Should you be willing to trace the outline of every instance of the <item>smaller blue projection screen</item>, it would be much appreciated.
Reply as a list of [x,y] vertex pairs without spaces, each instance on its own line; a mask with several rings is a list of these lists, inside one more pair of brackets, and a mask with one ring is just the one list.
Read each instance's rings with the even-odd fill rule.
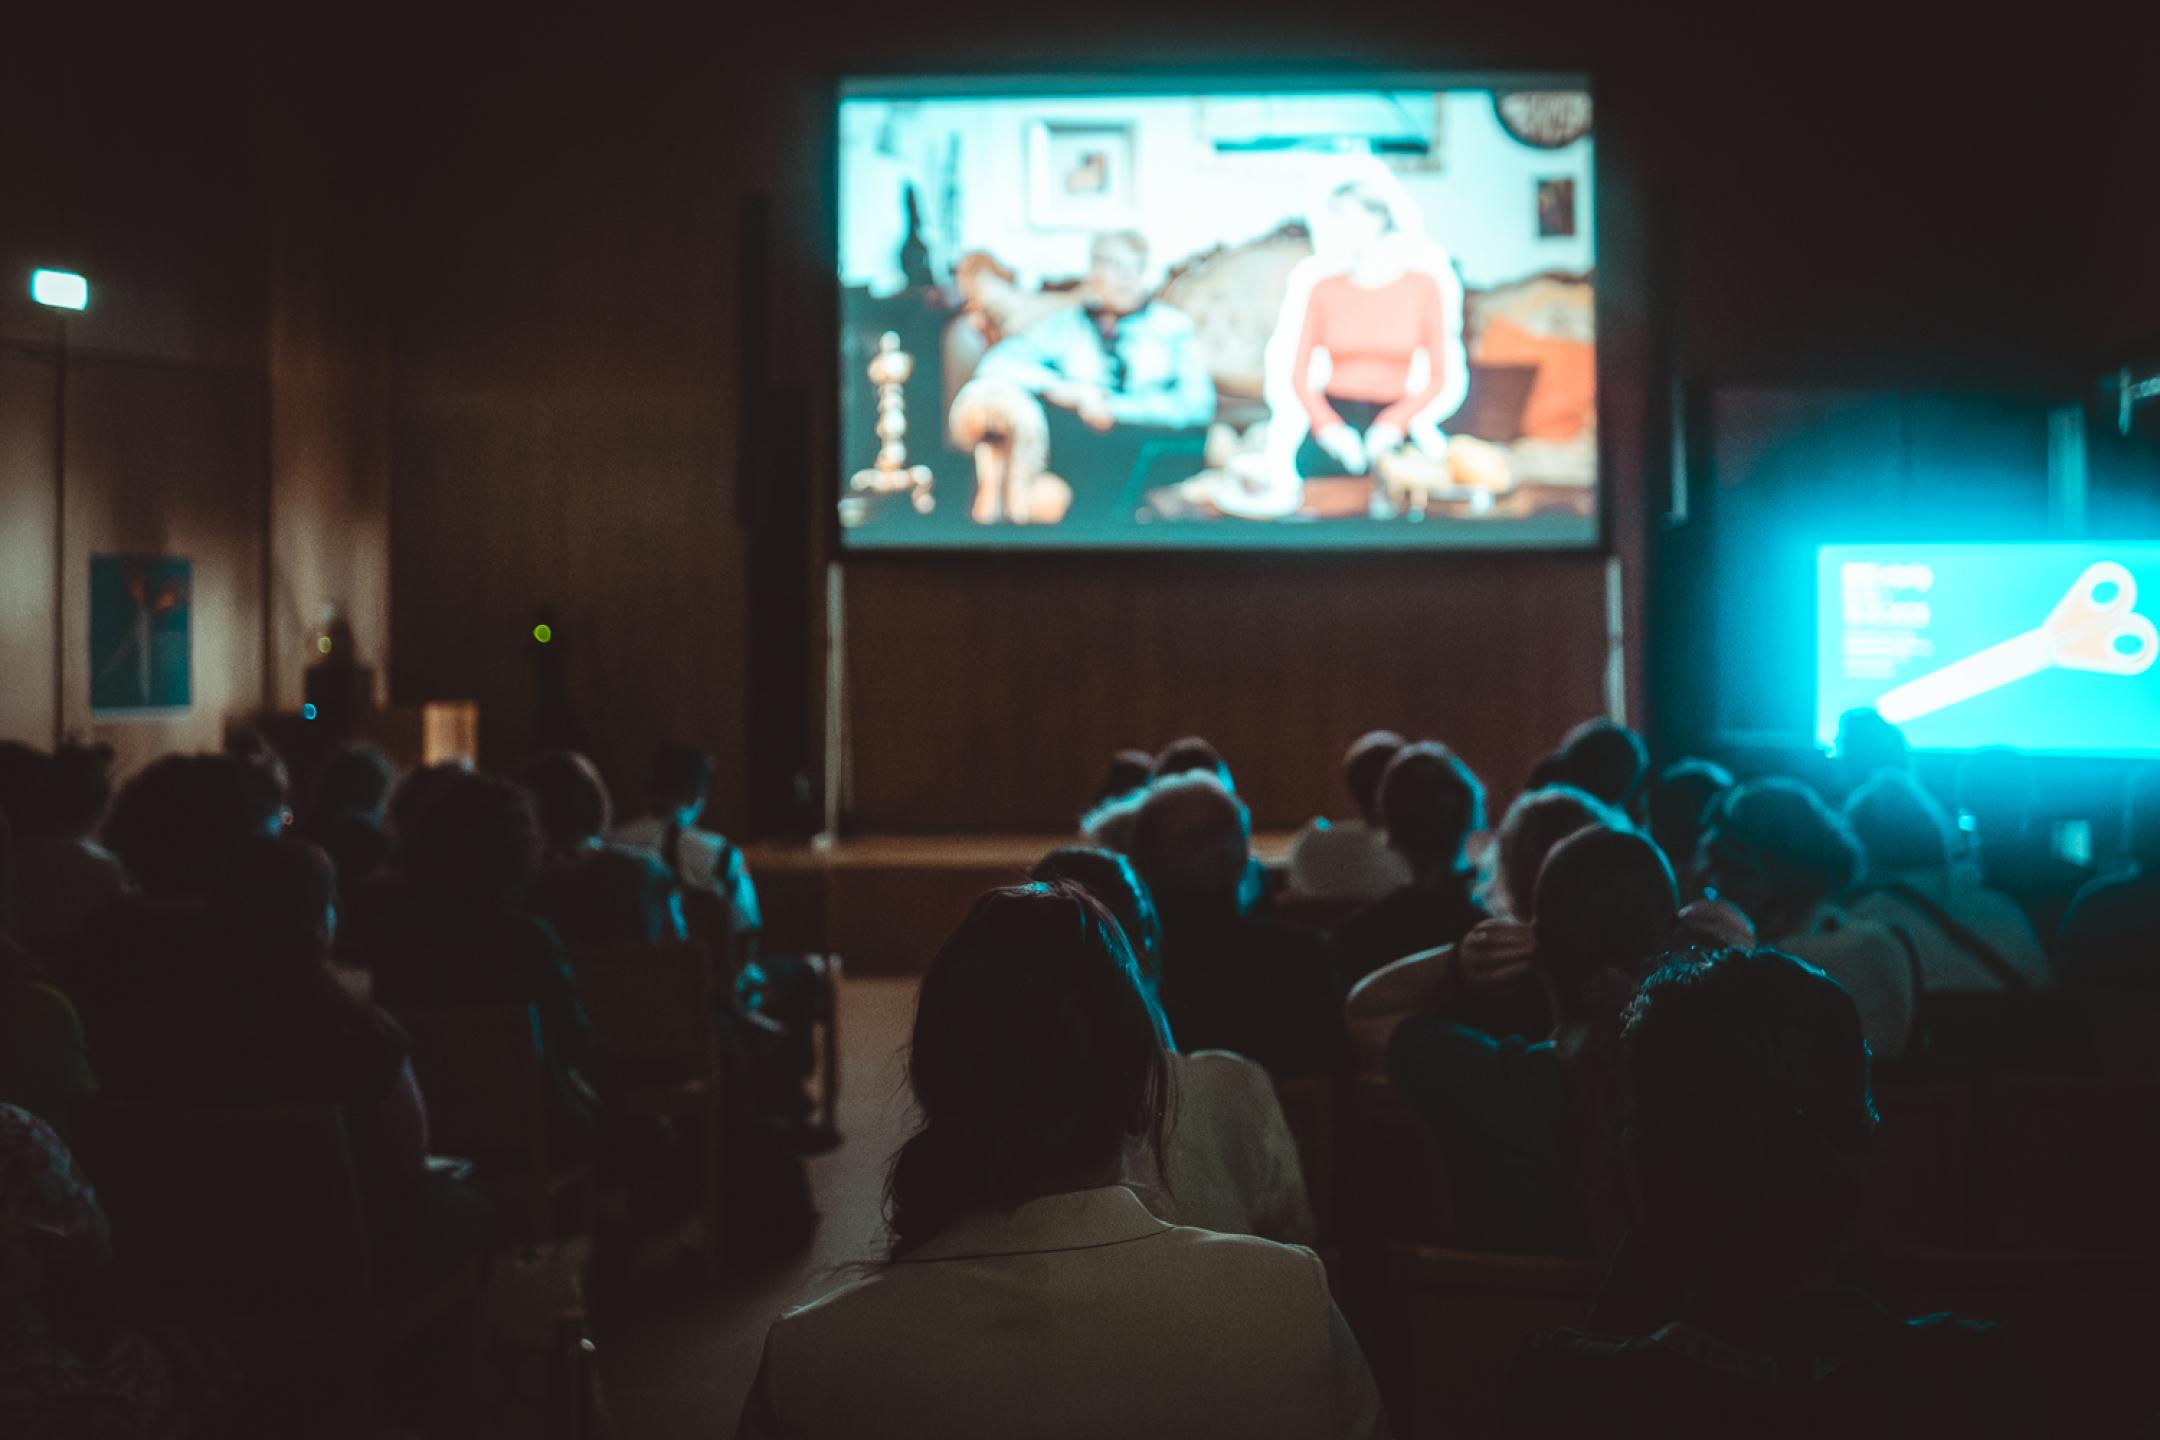
[[1818,556],[1816,732],[1820,743],[1831,743],[1842,711],[1870,706],[1901,727],[1916,750],[1959,751],[2004,744],[2042,755],[2127,757],[2160,754],[2160,646],[2151,616],[2160,612],[2160,544],[2058,544],[1824,546]]
[[1171,87],[1155,80],[875,80],[843,84],[837,115],[840,525],[849,548],[1334,548],[1593,545],[1598,539],[1595,181],[1592,97],[1580,77],[1420,75],[1237,88]]

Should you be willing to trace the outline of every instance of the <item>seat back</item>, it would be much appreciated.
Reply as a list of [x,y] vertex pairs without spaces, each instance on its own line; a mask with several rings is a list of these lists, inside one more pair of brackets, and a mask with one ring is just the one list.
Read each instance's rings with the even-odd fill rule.
[[1880,1277],[1881,1296],[1895,1315],[1945,1313],[2002,1324],[2009,1342],[2043,1387],[2055,1435],[2135,1434],[2160,1408],[2160,1380],[2149,1359],[2160,1346],[2160,1254],[1929,1252],[1894,1253],[1883,1261]]
[[316,1314],[356,1312],[371,1293],[367,1235],[342,1118],[330,1105],[208,1107],[93,1100],[79,1111],[74,1147],[111,1220],[116,1254],[134,1277],[157,1291],[200,1295],[225,1307],[261,1310],[290,1308]]
[[1966,1083],[1945,1080],[1882,1086],[1875,1095],[1882,1123],[1882,1169],[1869,1199],[1865,1222],[1871,1237],[1882,1244],[1951,1247],[1969,1244],[1978,1135],[1974,1088]]
[[1338,1097],[1337,1082],[1331,1077],[1278,1078],[1274,1083],[1287,1125],[1296,1144],[1315,1221],[1316,1246],[1330,1246],[1336,1237],[1337,1183],[1338,1178],[1336,1137]]
[[1510,1366],[1527,1342],[1544,1330],[1582,1324],[1602,1274],[1594,1260],[1507,1254],[1400,1245],[1390,1247],[1390,1268],[1395,1294],[1393,1309],[1401,1326],[1405,1360],[1386,1399],[1398,1435],[1476,1436],[1492,1433],[1501,1415]]
[[438,1152],[475,1159],[489,1173],[549,1173],[548,1097],[538,1007],[529,1003],[462,1007],[405,1013],[399,1020],[414,1041],[412,1061],[428,1114],[430,1148]]
[[2160,1148],[2160,1081],[2005,1075],[1990,1082],[1982,1098],[1973,1242],[1978,1249],[2153,1252],[2160,1249],[2160,1232],[2153,1224],[2152,1170]]
[[2160,1077],[2160,1047],[2152,1039],[2160,1030],[2160,990],[2098,990],[2079,994],[2076,999],[2094,1063],[2103,1073],[2122,1078]]
[[76,1153],[110,1220],[115,1253],[130,1284],[150,1308],[183,1324],[208,1324],[247,1378],[251,1406],[304,1434],[319,1419],[367,1401],[372,1357],[365,1342],[372,1304],[368,1240],[342,1118],[333,1105],[210,1107],[95,1101],[78,1110],[74,1135]]
[[1350,1119],[1343,1198],[1346,1230],[1377,1246],[1389,1242],[1442,1245],[1455,1239],[1453,1204],[1444,1162],[1429,1134],[1383,1075],[1359,1074],[1350,1079]]
[[611,946],[581,953],[572,960],[578,988],[592,1025],[592,1040],[604,1072],[612,1078],[636,1075],[717,1079],[720,1072],[720,1053],[715,1001],[716,980],[710,949],[701,941]]

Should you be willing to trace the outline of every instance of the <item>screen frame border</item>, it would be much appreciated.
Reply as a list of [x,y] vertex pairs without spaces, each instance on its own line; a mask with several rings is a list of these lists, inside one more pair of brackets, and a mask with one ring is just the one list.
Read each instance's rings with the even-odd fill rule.
[[827,128],[822,179],[825,220],[819,250],[830,319],[823,412],[831,417],[828,464],[813,493],[823,554],[831,563],[986,562],[1008,559],[1054,564],[1071,558],[1098,562],[1161,555],[1186,563],[1337,564],[1383,557],[1512,556],[1610,557],[1616,554],[1614,440],[1608,338],[1612,317],[1607,272],[1609,196],[1616,191],[1608,153],[1593,119],[1591,169],[1599,201],[1592,214],[1596,461],[1595,506],[1587,539],[1563,542],[1535,536],[1517,542],[1474,538],[1446,543],[1269,545],[1164,539],[1132,544],[1046,539],[953,544],[923,543],[852,545],[837,510],[845,481],[845,437],[838,435],[846,377],[841,359],[845,289],[840,280],[841,103],[850,99],[914,99],[946,96],[1196,95],[1261,91],[1291,94],[1357,89],[1468,89],[1579,88],[1591,94],[1594,117],[1600,89],[1592,66],[1399,67],[1284,64],[1281,70],[1249,65],[1219,71],[1169,68],[1128,71],[1098,68],[1068,74],[995,70],[935,73],[855,69],[828,77],[819,118]]

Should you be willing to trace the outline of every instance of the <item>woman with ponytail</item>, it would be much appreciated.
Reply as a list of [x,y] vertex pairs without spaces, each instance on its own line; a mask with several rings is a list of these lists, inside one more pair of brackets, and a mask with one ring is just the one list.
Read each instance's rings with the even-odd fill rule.
[[1171,1225],[1153,1216],[1125,1183],[1129,1173],[1159,1170],[1170,1072],[1157,1021],[1120,923],[1078,886],[1037,884],[986,893],[935,957],[921,987],[908,1072],[922,1124],[896,1155],[888,1182],[889,1256],[867,1277],[776,1320],[739,1432],[743,1437],[1131,1435],[1372,1436],[1388,1434],[1368,1365],[1332,1303],[1320,1261],[1306,1249]]

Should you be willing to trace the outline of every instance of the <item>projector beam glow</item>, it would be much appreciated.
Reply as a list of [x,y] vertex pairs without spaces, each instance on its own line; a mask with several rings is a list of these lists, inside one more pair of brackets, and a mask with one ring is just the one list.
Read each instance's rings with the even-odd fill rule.
[[33,299],[38,303],[47,307],[80,312],[87,308],[88,286],[86,278],[73,272],[44,269],[37,269],[32,272],[30,291]]

